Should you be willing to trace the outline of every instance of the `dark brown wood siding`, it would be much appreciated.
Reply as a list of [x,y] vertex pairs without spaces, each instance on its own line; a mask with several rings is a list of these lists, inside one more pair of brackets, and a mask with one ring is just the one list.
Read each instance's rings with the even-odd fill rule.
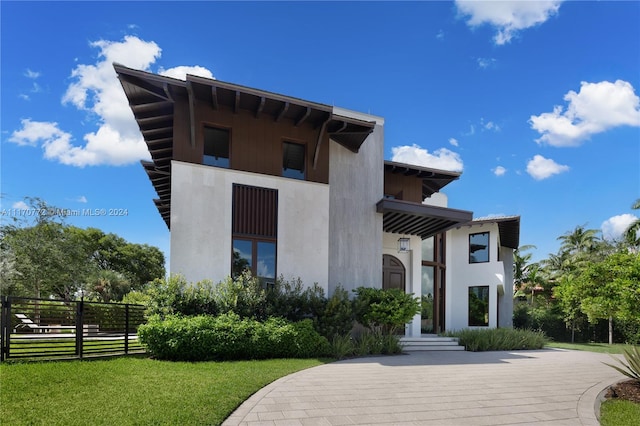
[[296,126],[292,120],[283,119],[277,123],[272,115],[261,114],[256,117],[254,112],[241,109],[236,113],[222,104],[215,110],[210,103],[199,100],[195,100],[195,146],[191,147],[191,142],[188,99],[178,96],[175,100],[174,127],[174,159],[187,162],[201,164],[204,147],[203,130],[205,126],[219,127],[230,130],[230,169],[278,176],[282,176],[283,141],[290,141],[305,145],[306,159],[305,169],[306,180],[321,183],[328,183],[329,167],[329,139],[326,134],[322,137],[316,167],[312,166],[320,130],[307,123]]
[[237,184],[233,184],[233,194],[232,231],[234,235],[238,235],[255,236],[269,238],[277,238],[277,228],[278,194],[278,190]]
[[420,203],[423,201],[422,196],[422,179],[411,176],[406,176],[385,171],[384,176],[384,194],[393,196],[401,200]]

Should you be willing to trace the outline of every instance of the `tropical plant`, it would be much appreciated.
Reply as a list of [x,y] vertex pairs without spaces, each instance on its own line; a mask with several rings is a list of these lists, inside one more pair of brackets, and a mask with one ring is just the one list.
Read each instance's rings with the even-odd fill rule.
[[[636,218],[629,226],[625,232],[625,239],[630,245],[635,247],[640,246],[640,219]],[[632,209],[636,210],[640,210],[640,199],[638,199],[632,204]]]
[[371,329],[378,328],[382,328],[391,335],[411,321],[414,316],[420,312],[420,299],[404,292],[398,289],[382,289],[359,287],[353,291],[357,294],[354,304],[354,311],[356,320],[364,326]]
[[629,349],[623,350],[624,357],[627,363],[619,359],[611,357],[620,363],[622,367],[606,363],[605,364],[613,368],[628,377],[635,380],[640,384],[640,350],[638,346],[633,346]]

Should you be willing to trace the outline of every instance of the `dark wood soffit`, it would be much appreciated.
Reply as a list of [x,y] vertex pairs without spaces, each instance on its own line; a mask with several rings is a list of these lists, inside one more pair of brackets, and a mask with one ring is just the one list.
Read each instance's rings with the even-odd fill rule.
[[382,199],[376,204],[377,212],[383,214],[383,228],[385,232],[389,232],[412,235],[417,235],[424,239],[436,234],[468,222],[472,220],[472,212],[468,211],[425,205],[423,204],[391,199]]

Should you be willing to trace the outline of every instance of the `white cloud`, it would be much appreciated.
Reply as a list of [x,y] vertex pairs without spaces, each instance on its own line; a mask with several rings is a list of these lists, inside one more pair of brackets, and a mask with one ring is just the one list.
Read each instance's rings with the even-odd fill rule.
[[392,148],[392,161],[406,163],[429,168],[459,172],[463,170],[463,163],[461,157],[456,153],[445,148],[441,148],[435,151],[431,154],[425,149],[415,144],[411,146],[400,146]]
[[497,176],[502,176],[506,173],[507,169],[502,166],[497,166],[496,168],[492,169],[492,172]]
[[12,208],[14,209],[23,210],[27,210],[31,208],[23,201],[19,201],[12,204]]
[[458,147],[459,145],[459,143],[457,139],[453,138],[449,138],[448,142],[453,146]]
[[25,74],[24,72],[25,77],[32,79],[36,79],[40,77],[41,73],[30,69],[26,69]]
[[528,162],[526,170],[528,174],[537,180],[542,180],[550,177],[553,175],[565,172],[569,170],[569,166],[565,165],[561,165],[550,159],[548,159],[540,155],[536,155]]
[[467,26],[474,28],[486,24],[493,26],[497,32],[493,39],[496,45],[503,45],[510,42],[513,37],[520,31],[543,23],[558,12],[562,0],[524,1],[490,1],[456,0],[456,4],[459,14],[467,18]]
[[500,126],[491,121],[489,121],[485,122],[483,117],[482,119],[481,117],[480,124],[483,128],[483,130],[488,130],[498,132],[501,130]]
[[640,126],[640,99],[635,93],[633,86],[626,81],[618,80],[614,82],[604,81],[596,83],[581,82],[580,92],[570,91],[563,97],[569,104],[566,110],[559,106],[554,106],[553,111],[530,117],[530,126],[542,135],[536,142],[543,143],[558,147],[573,146],[578,146],[593,135],[620,126]]
[[601,228],[604,239],[613,240],[618,239],[622,236],[632,223],[638,219],[635,215],[631,214],[623,214],[621,215],[613,216],[602,223]]
[[[125,165],[150,157],[112,64],[116,62],[132,68],[148,71],[161,55],[161,48],[153,41],[148,42],[133,36],[127,36],[121,41],[100,40],[90,43],[91,47],[99,49],[98,58],[95,64],[79,64],[72,70],[71,77],[72,81],[62,99],[63,104],[70,104],[81,110],[88,112],[96,118],[98,129],[92,132],[86,133],[83,137],[84,144],[78,145],[72,144],[72,134],[60,129],[57,123],[27,119],[22,120],[22,128],[12,134],[10,141],[22,145],[35,146],[42,143],[45,158],[69,165],[80,167],[91,165]],[[167,75],[184,78],[186,72],[211,78],[211,72],[201,66],[187,67],[181,66],[162,71]],[[36,74],[28,69],[28,74],[35,78]]]
[[88,201],[86,197],[82,195],[83,196],[76,197],[75,200],[76,202],[83,203],[87,203]]
[[478,67],[482,69],[486,69],[492,66],[496,63],[496,59],[494,58],[478,58],[476,59]]
[[214,79],[213,75],[211,71],[201,66],[195,65],[197,66],[179,66],[164,70],[161,67],[158,73],[162,75],[182,80],[186,80],[186,75],[189,74],[202,77]]
[[443,40],[445,38],[445,34],[443,30],[439,30],[437,34],[436,35],[436,39],[441,40]]

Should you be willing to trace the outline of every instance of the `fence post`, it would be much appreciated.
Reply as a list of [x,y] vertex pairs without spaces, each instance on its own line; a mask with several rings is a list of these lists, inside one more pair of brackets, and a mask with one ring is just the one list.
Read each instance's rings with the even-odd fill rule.
[[10,300],[8,296],[1,296],[0,331],[0,362],[5,360],[9,355],[9,346],[11,325],[10,308]]
[[125,354],[128,354],[129,338],[129,304],[126,304],[125,307]]
[[81,360],[83,357],[83,321],[84,305],[84,301],[82,300],[79,302],[77,302],[76,317],[76,354]]

